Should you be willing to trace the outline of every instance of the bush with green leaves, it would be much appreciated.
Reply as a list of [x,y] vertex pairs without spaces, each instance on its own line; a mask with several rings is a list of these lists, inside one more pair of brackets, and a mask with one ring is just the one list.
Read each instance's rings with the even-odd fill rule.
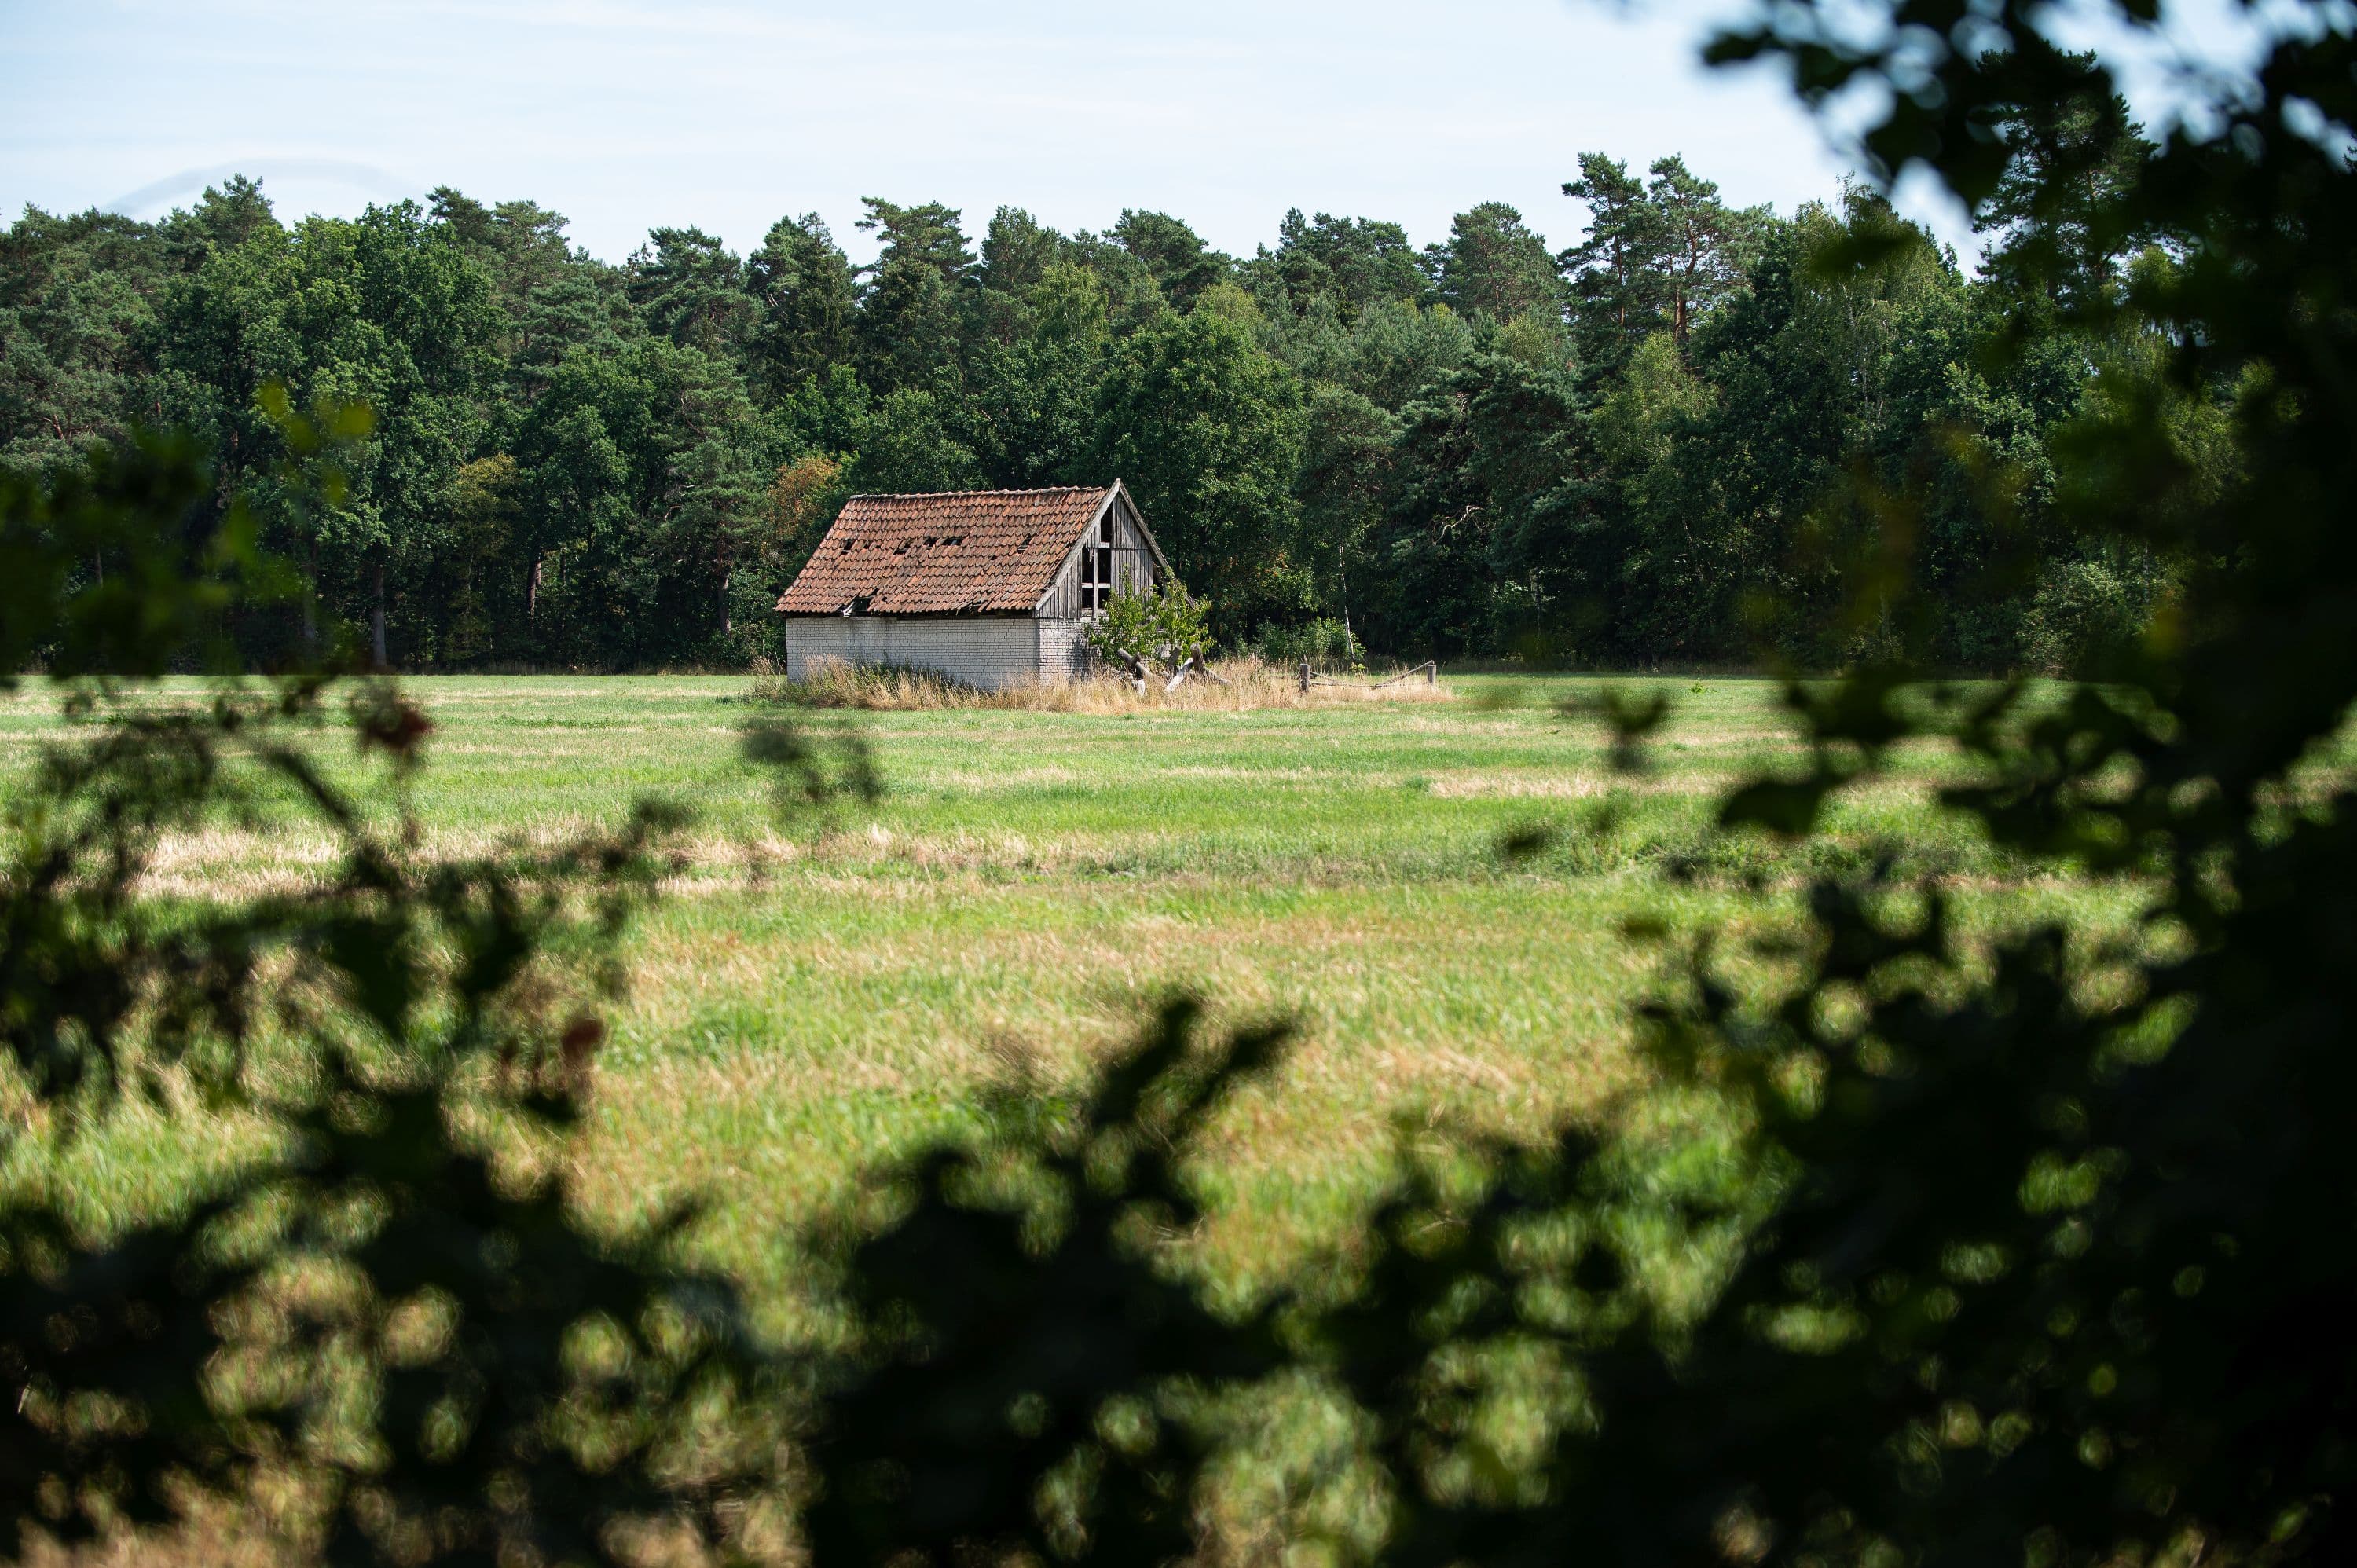
[[[731,1457],[726,1413],[764,1369],[728,1280],[671,1262],[689,1212],[671,1212],[625,1234],[586,1227],[572,1210],[561,1148],[583,1110],[622,926],[651,889],[681,819],[654,801],[575,842],[455,857],[428,853],[405,804],[433,727],[425,714],[348,649],[263,681],[221,665],[223,619],[289,585],[188,446],[144,440],[33,486],[0,478],[0,688],[38,659],[69,721],[9,797],[0,869],[0,1034],[9,1092],[28,1109],[0,1133],[22,1170],[137,1097],[163,1114],[264,1128],[193,1203],[94,1231],[68,1198],[17,1178],[0,1207],[0,1552],[176,1520],[208,1495],[242,1528],[280,1533],[292,1551],[341,1563],[623,1563],[646,1530],[719,1545],[734,1528],[711,1507],[769,1462],[757,1448]],[[333,865],[299,889],[173,900],[148,888],[165,834],[225,825],[268,832],[294,815],[334,837]],[[322,736],[340,727],[377,767],[371,785],[335,783],[315,760]],[[798,737],[764,734],[759,751],[823,791],[824,767]],[[158,692],[157,677],[186,667],[217,669],[200,701]],[[332,457],[331,431],[285,415],[288,441]]]
[[1143,591],[1125,586],[1115,592],[1098,618],[1092,620],[1083,635],[1084,644],[1101,661],[1141,678],[1157,664],[1173,672],[1193,660],[1207,657],[1211,645],[1209,604],[1193,597],[1176,583],[1166,583],[1156,588]]
[[2054,561],[2044,564],[2019,630],[2021,661],[2030,671],[2056,676],[2113,669],[2131,660],[2169,585],[2147,553],[2120,551],[2104,556]]
[[1297,626],[1263,625],[1254,645],[1260,658],[1271,663],[1292,667],[1306,661],[1318,670],[1335,673],[1363,668],[1365,649],[1345,621],[1321,617]]
[[[2038,240],[2012,251],[2072,333],[2136,333],[2153,345],[2168,393],[2115,408],[2073,434],[2056,493],[2080,544],[2183,563],[2167,613],[2102,650],[2106,682],[2055,696],[2024,684],[1954,691],[1921,679],[1939,660],[1942,614],[1893,569],[1952,494],[1927,477],[1893,489],[1864,474],[1828,503],[1878,526],[1835,558],[1844,624],[1882,628],[1886,657],[1836,682],[1790,686],[1807,755],[1725,802],[1727,830],[1805,837],[1841,792],[1875,779],[1895,746],[1944,739],[1965,765],[1943,801],[1999,845],[2140,891],[2147,912],[2130,939],[2091,950],[2055,919],[1968,935],[1941,886],[1876,874],[1822,880],[1768,955],[1799,966],[1764,1002],[1748,998],[1706,942],[1645,1018],[1664,1080],[1720,1101],[1744,1133],[1702,1181],[1641,1173],[1643,1146],[1566,1149],[1472,1203],[1406,1196],[1339,1348],[1404,1498],[1391,1560],[2019,1563],[2339,1562],[2357,1558],[2357,1258],[2341,1242],[2357,1216],[2357,1146],[2346,1134],[2357,1020],[2357,798],[2331,755],[2357,697],[2357,171],[2344,147],[2357,113],[2357,37],[2319,6],[2295,5],[2270,32],[2249,89],[2216,83],[2184,129],[2099,181],[2085,177],[2115,146],[2069,131],[2109,114],[2119,87],[2100,59],[2058,48],[2040,5],[1793,0],[1718,40],[1717,61],[1782,61],[1813,104],[1881,95],[1862,143],[1882,171],[1927,170],[1975,211],[2004,201]],[[1493,1463],[1454,1388],[1469,1346],[1544,1345],[1577,1390],[1535,1476]],[[1620,1249],[1632,1201],[1655,1240],[1579,1280],[1553,1271],[1531,1228],[1552,1217]],[[1661,1248],[1726,1260],[1702,1305],[1668,1311],[1639,1276]],[[2214,409],[2240,455],[2229,482],[2202,484],[2171,424],[2180,403]],[[1975,501],[2002,511],[2029,477],[1990,465]],[[2174,237],[2170,263],[2126,270],[2115,259],[2157,234]],[[2129,36],[2159,27],[2149,6],[2096,7]],[[1864,245],[1837,258],[1865,276],[1890,257]],[[2003,349],[2038,349],[2029,319]]]

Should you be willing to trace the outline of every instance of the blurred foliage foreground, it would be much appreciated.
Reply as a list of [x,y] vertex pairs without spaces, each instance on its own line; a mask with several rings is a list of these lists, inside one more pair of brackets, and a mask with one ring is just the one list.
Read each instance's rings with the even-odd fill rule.
[[[2097,536],[2159,541],[2204,564],[2118,682],[2031,712],[2015,691],[1966,700],[1911,682],[1901,660],[1792,693],[1813,742],[1807,771],[1752,783],[1727,802],[1727,824],[1795,835],[1903,739],[1944,733],[1986,766],[1947,801],[2002,843],[2159,889],[2139,943],[2087,954],[2044,929],[1960,952],[1937,890],[1867,879],[1816,886],[1789,985],[1747,1001],[1698,950],[1644,1020],[1663,1077],[1728,1109],[1740,1134],[1707,1173],[1650,1155],[1631,1132],[1407,1169],[1351,1260],[1241,1316],[1220,1314],[1168,1259],[1197,1216],[1180,1171],[1195,1128],[1280,1042],[1273,1031],[1200,1048],[1178,1008],[1078,1103],[1008,1100],[996,1137],[903,1170],[881,1218],[839,1239],[841,1345],[790,1354],[755,1341],[727,1281],[678,1265],[679,1213],[630,1235],[588,1232],[565,1201],[564,1143],[589,1080],[614,938],[679,825],[655,807],[570,848],[434,859],[311,770],[302,736],[337,721],[399,778],[419,765],[428,725],[386,681],[323,667],[264,682],[225,678],[209,706],[162,705],[142,683],[202,644],[236,596],[280,592],[231,510],[216,527],[197,463],[159,445],[0,500],[0,669],[42,660],[78,724],[9,806],[0,893],[0,1032],[11,1058],[7,1137],[59,1141],[135,1095],[173,1115],[258,1117],[275,1132],[192,1209],[93,1238],[21,1192],[0,1208],[0,1551],[198,1516],[305,1558],[361,1563],[1160,1561],[1250,1549],[1206,1530],[1207,1499],[1253,1411],[1308,1385],[1342,1409],[1361,1520],[1290,1548],[1390,1562],[2355,1562],[2356,1079],[2357,859],[2345,783],[2300,766],[2357,693],[2356,188],[2345,147],[2357,91],[2346,11],[2297,5],[2253,83],[2214,85],[2199,136],[2180,132],[2080,224],[2191,235],[2178,255],[2072,308],[2146,320],[2169,341],[2178,392],[2232,408],[2241,476],[2199,509],[2174,505],[2165,411],[2126,403],[2069,458],[2073,524]],[[1784,59],[1812,101],[1878,80],[1889,107],[1867,144],[1888,173],[1918,161],[1977,204],[2018,152],[1990,133],[2029,106],[2109,102],[2101,69],[2052,48],[2008,0],[1841,7],[1789,0],[1717,54]],[[333,873],[298,891],[170,906],[141,892],[162,832],[242,818],[290,795],[341,836]],[[1905,625],[1905,543],[1918,497],[1859,485],[1827,513],[1874,523],[1856,569],[1861,602]],[[855,754],[772,728],[748,737],[797,803],[871,786]],[[2071,145],[2058,142],[2029,199],[2076,201]],[[1658,712],[1615,707],[1632,767]],[[1672,1292],[1659,1260],[1702,1260]]]

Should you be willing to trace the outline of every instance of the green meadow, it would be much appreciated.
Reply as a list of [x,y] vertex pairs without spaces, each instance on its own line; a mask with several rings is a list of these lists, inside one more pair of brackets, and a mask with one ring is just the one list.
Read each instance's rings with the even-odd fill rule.
[[[1770,682],[1711,678],[1655,681],[1675,702],[1642,772],[1616,771],[1608,733],[1575,709],[1608,682],[1504,676],[1448,679],[1438,693],[1315,706],[1076,713],[979,708],[832,714],[757,704],[744,678],[439,678],[408,683],[436,725],[407,800],[430,849],[559,837],[661,796],[694,814],[661,896],[627,938],[630,982],[597,1062],[592,1127],[576,1155],[583,1202],[618,1219],[694,1195],[710,1205],[698,1242],[748,1280],[774,1326],[792,1325],[798,1230],[857,1194],[863,1173],[977,1124],[985,1090],[1013,1082],[1069,1085],[1135,1032],[1157,997],[1196,993],[1217,1022],[1288,1018],[1297,1033],[1280,1069],[1230,1106],[1195,1165],[1216,1217],[1199,1255],[1214,1278],[1247,1292],[1350,1230],[1404,1142],[1451,1128],[1535,1136],[1561,1121],[1624,1115],[1647,1091],[1630,1014],[1696,937],[1732,956],[1789,918],[1807,873],[1888,855],[1951,886],[1969,928],[2050,917],[2101,933],[2133,917],[2134,890],[2079,884],[1993,853],[1930,799],[1963,765],[1928,746],[1842,802],[1818,837],[1791,849],[1714,831],[1717,798],[1743,778],[1797,765],[1799,749]],[[235,1143],[135,1110],[13,1176],[54,1184],[102,1228],[172,1199]],[[157,864],[160,890],[197,899],[315,875],[330,853],[325,837],[264,820],[174,839]],[[878,800],[781,810],[772,775],[744,758],[745,725],[785,715],[833,746],[862,747],[883,788]],[[52,693],[32,682],[0,702],[0,778],[18,777],[58,727]],[[329,730],[318,755],[390,814],[400,797]]]

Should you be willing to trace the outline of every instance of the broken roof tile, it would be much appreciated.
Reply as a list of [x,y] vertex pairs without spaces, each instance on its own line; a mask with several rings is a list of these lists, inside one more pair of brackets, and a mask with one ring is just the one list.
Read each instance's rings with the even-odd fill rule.
[[778,603],[779,613],[802,615],[856,613],[881,615],[1029,613],[1044,596],[1068,554],[1107,499],[1112,487],[855,496],[847,502],[813,555]]

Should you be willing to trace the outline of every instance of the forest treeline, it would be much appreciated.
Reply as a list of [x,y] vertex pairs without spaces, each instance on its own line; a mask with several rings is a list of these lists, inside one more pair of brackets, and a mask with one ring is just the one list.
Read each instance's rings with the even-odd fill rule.
[[[2166,235],[2093,233],[2102,177],[2075,213],[2036,178],[2058,156],[2125,178],[2151,151],[2117,103],[2014,124],[2015,166],[1977,217],[1990,247],[1978,275],[1863,188],[1791,215],[1735,208],[1674,156],[1641,170],[1594,153],[1564,188],[1587,214],[1580,242],[1556,254],[1510,205],[1478,204],[1420,252],[1395,223],[1289,211],[1272,247],[1230,257],[1174,216],[1129,210],[1106,232],[1064,234],[1002,207],[975,244],[951,208],[867,200],[878,260],[856,267],[817,215],[780,220],[748,256],[698,229],[659,229],[620,266],[568,244],[564,218],[529,201],[482,202],[444,187],[430,200],[283,224],[257,183],[233,178],[159,221],[28,209],[0,239],[0,465],[38,476],[143,424],[186,427],[214,456],[218,496],[245,495],[274,551],[310,571],[317,596],[253,614],[235,629],[247,658],[264,662],[339,623],[371,635],[379,659],[410,670],[734,664],[778,648],[775,600],[849,493],[1126,481],[1227,643],[1334,620],[1379,653],[1623,665],[1781,659],[1818,666],[1870,656],[1885,634],[1835,577],[1862,539],[1939,607],[1938,655],[1955,668],[2077,670],[2134,636],[2169,595],[2171,563],[2050,529],[2057,450],[2106,410],[2158,401],[2192,472],[2222,477],[2233,462],[2223,412],[2164,390],[2166,340],[2140,327],[2099,340],[2064,323],[2074,295],[2129,289],[2138,271],[2179,264]],[[364,403],[373,426],[338,453],[346,486],[326,510],[281,500],[303,481],[284,412]],[[1875,495],[1929,478],[1930,508],[1894,555]]]

